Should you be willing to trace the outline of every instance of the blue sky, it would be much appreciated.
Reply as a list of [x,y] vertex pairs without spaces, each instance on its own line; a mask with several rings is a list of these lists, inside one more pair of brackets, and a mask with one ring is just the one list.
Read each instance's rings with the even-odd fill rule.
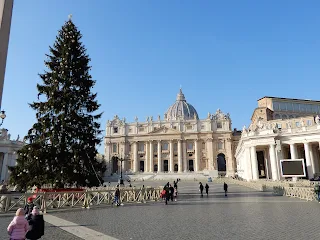
[[[83,41],[92,60],[92,75],[97,81],[98,100],[104,113],[101,122],[104,129],[107,120],[112,118],[116,114],[132,122],[136,116],[143,121],[148,116],[162,116],[175,99],[181,84],[187,100],[197,109],[200,118],[205,118],[208,112],[215,112],[218,108],[231,114],[233,127],[240,128],[250,122],[251,115],[257,104],[256,100],[266,95],[271,96],[314,99],[319,101],[320,53],[320,17],[319,13],[320,2],[315,0],[304,3],[296,0],[270,1],[243,0],[239,1],[217,1],[169,0],[157,1],[141,0],[137,1],[75,0],[15,0],[12,23],[2,107],[8,113],[3,126],[9,130],[14,139],[19,134],[23,137],[35,121],[35,112],[26,105],[37,99],[36,83],[40,81],[37,73],[42,73],[45,68],[43,62],[49,46],[53,44],[58,31],[71,12],[74,21],[84,36]],[[103,145],[98,150],[103,153]]]

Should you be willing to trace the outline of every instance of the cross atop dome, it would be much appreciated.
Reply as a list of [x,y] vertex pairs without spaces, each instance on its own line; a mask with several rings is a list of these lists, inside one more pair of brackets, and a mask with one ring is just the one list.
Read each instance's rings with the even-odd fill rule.
[[177,93],[177,97],[176,101],[186,101],[185,98],[184,94],[183,94],[181,86],[180,85],[180,89],[178,95]]

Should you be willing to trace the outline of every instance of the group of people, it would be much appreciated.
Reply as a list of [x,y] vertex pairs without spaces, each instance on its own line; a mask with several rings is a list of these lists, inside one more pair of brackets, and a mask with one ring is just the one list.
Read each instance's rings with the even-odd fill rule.
[[161,197],[164,201],[165,199],[165,204],[167,205],[169,200],[173,201],[177,201],[178,191],[178,183],[179,179],[176,180],[178,181],[174,181],[173,184],[173,185],[168,182],[164,187],[160,195],[160,199]]
[[33,204],[32,198],[28,198],[27,203],[24,208],[19,208],[16,212],[15,216],[8,226],[7,230],[11,240],[21,240],[28,239],[33,240],[40,239],[44,234],[44,222],[43,215],[40,214],[38,207]]
[[[202,198],[203,196],[203,192],[204,188],[207,195],[208,197],[209,190],[209,186],[206,182],[205,188],[201,182],[199,182],[199,190]],[[225,196],[227,196],[228,186],[228,184],[224,182],[223,189],[224,187]]]

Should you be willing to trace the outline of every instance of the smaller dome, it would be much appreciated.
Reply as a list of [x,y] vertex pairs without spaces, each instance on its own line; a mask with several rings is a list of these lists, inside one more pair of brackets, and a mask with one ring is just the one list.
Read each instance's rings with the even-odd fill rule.
[[181,88],[179,92],[177,95],[176,102],[171,106],[170,106],[165,115],[166,120],[168,121],[173,120],[177,120],[181,119],[186,120],[199,119],[197,112],[193,106],[191,104],[187,103],[184,95],[182,91],[182,89]]

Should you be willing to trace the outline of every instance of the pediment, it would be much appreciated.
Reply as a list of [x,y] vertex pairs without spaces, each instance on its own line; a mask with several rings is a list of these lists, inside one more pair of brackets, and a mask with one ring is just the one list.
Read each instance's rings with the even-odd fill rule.
[[151,132],[148,134],[180,134],[181,132],[177,130],[172,128],[168,128],[164,126]]

